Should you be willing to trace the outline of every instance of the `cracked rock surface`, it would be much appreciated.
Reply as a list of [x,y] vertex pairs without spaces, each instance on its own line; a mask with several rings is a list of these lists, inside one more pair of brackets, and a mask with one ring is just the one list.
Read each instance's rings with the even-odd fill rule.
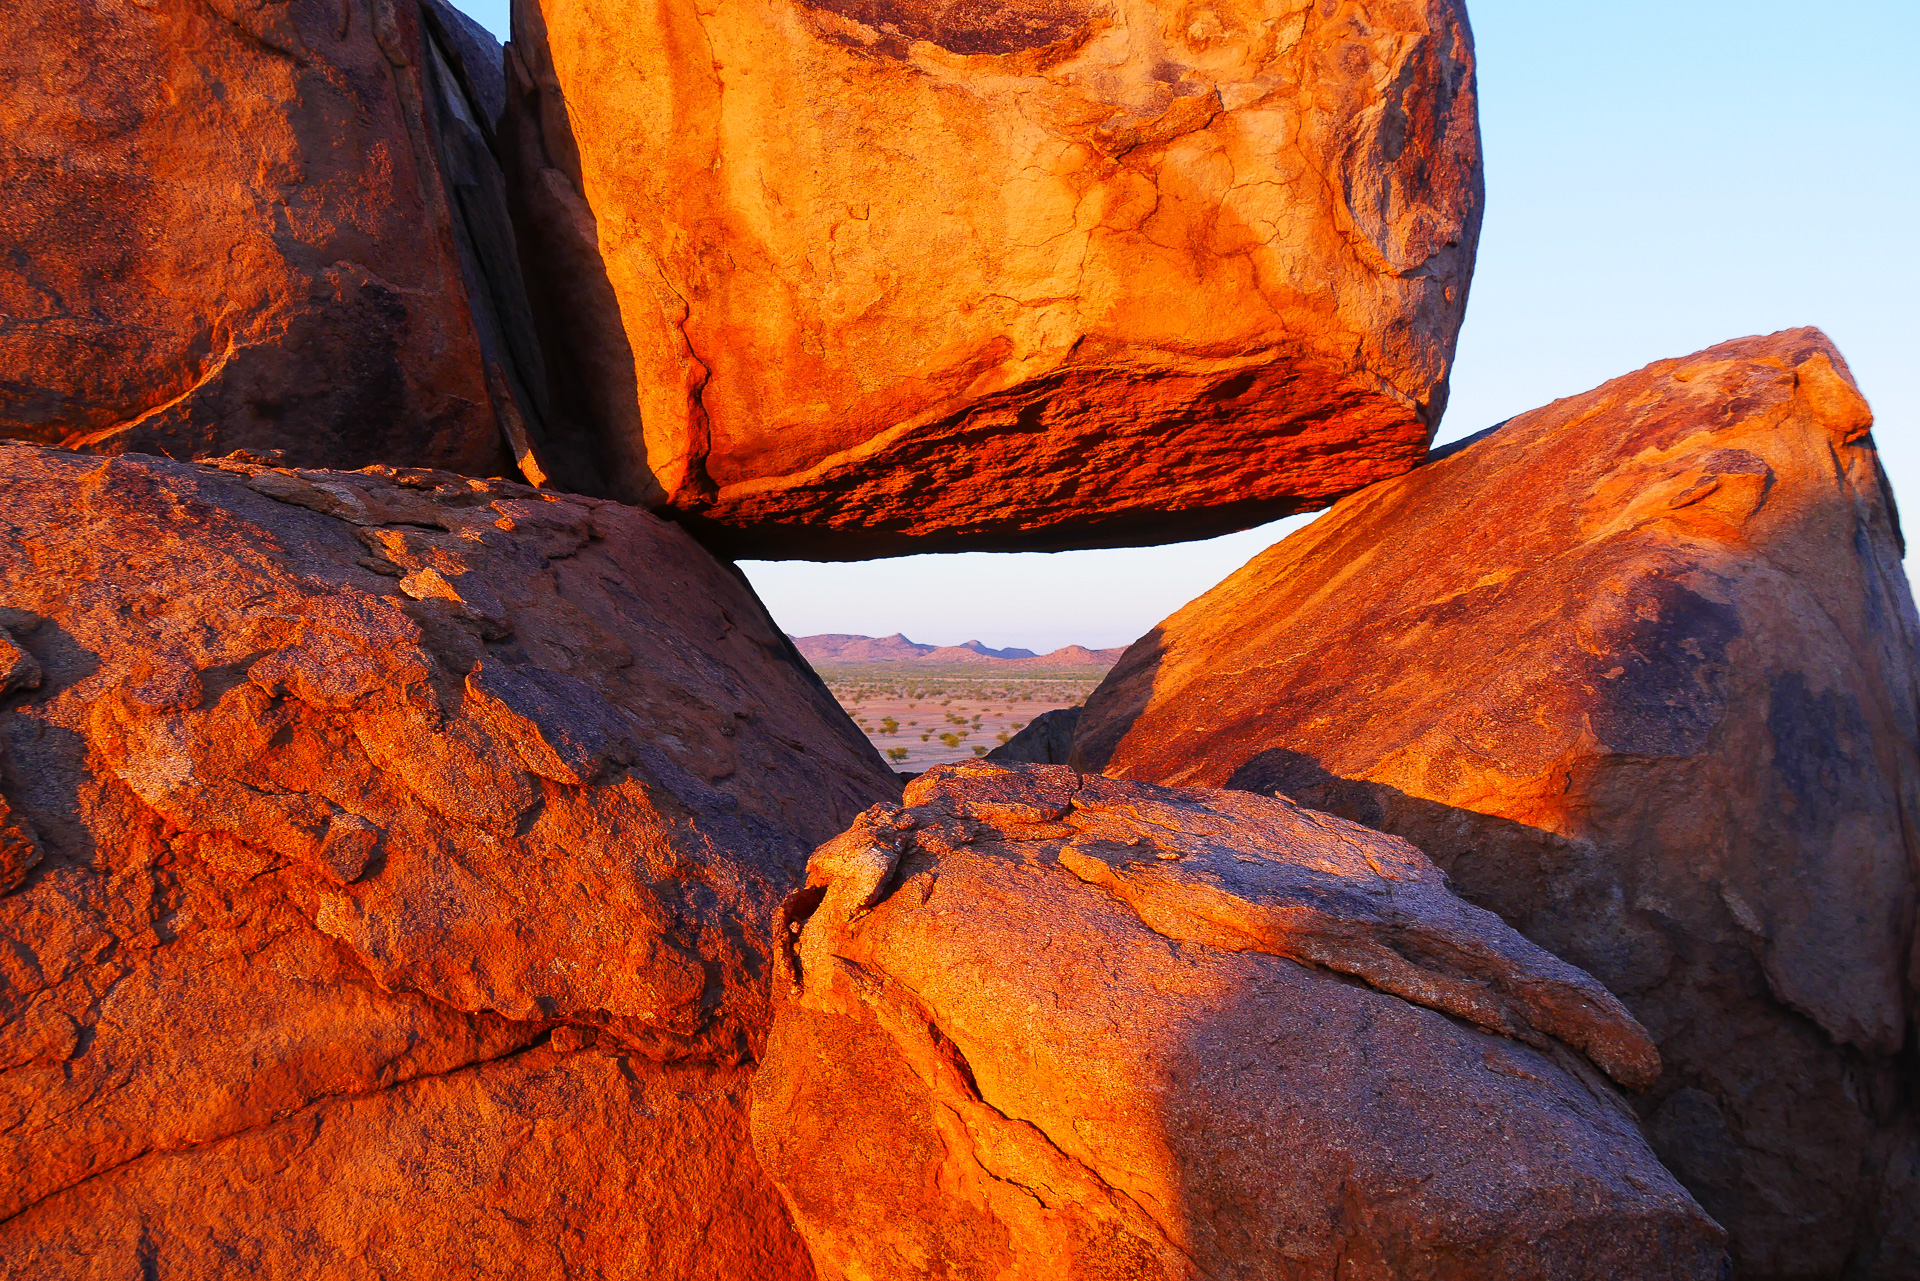
[[1916,906],[1920,882],[1920,640],[1895,512],[1869,431],[1873,421],[1836,348],[1816,330],[1739,340],[1641,370],[1522,416],[1402,478],[1365,490],[1275,547],[1137,642],[1088,701],[1077,725],[1074,762],[1128,779],[1273,792],[1409,839],[1445,868],[1464,895],[1604,982],[1656,1037],[1666,1070],[1638,1103],[1656,1152],[1729,1232],[1738,1277],[1920,1276],[1920,1077],[1915,1076]]
[[94,452],[193,455],[276,449],[301,466],[412,464],[486,475],[512,471],[493,398],[507,399],[507,359],[476,326],[472,308],[490,309],[483,283],[462,277],[463,213],[452,205],[437,120],[466,111],[432,48],[418,0],[13,0],[0,50],[0,182],[10,194],[0,220],[0,436]]
[[1452,895],[1439,871],[1408,843],[1278,799],[1082,776],[1066,766],[980,762],[935,767],[908,786],[905,806],[877,806],[812,855],[806,885],[783,911],[784,967],[766,1059],[754,1083],[753,1141],[826,1279],[991,1276],[1001,1278],[1718,1278],[1723,1234],[1655,1159],[1607,1075],[1638,1085],[1659,1071],[1647,1034],[1598,983]]
[[745,1076],[767,1021],[767,931],[812,848],[898,785],[739,581],[676,528],[633,508],[430,471],[325,472],[80,454],[0,446],[0,665],[0,872],[0,1272],[22,1277],[228,1274],[231,1259],[256,1276],[806,1276],[804,1253],[745,1145]]
[[1118,546],[1201,537],[1309,508],[1418,464],[1440,413],[1476,245],[1482,200],[1472,41],[1458,0],[1070,1],[958,6],[915,0],[680,0],[640,8],[610,0],[516,3],[514,129],[520,214],[571,287],[548,307],[552,359],[575,362],[595,404],[617,496],[693,516],[710,545],[759,558],[855,559],[908,552]]

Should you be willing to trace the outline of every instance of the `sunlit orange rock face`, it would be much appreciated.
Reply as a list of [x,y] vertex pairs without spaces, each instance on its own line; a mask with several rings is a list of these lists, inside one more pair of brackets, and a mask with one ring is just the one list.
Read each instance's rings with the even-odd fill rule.
[[83,455],[1,446],[0,685],[0,1179],[0,1273],[21,1278],[112,1276],[807,1277],[806,1255],[746,1144],[746,1076],[768,1019],[766,938],[811,849],[899,786],[740,583],[676,528],[638,510],[429,471],[314,472]]
[[1891,499],[1876,459],[1869,413],[1837,351],[1813,329],[1739,341],[1662,363],[1517,418],[1462,450],[1347,500],[1137,642],[1086,707],[1077,729],[1076,761],[1127,778],[1272,791],[1405,837],[1437,861],[1467,896],[1606,983],[1656,1036],[1667,1069],[1639,1105],[1655,1150],[1730,1233],[1739,1277],[1920,1276],[1920,1205],[1911,1056],[1920,763],[1916,758],[1916,626]]
[[1064,766],[976,763],[936,767],[908,786],[905,807],[878,806],[812,856],[807,889],[788,902],[788,970],[751,1109],[755,1151],[791,1207],[821,1277],[887,1281],[933,1276],[1132,1281],[1166,1278],[1719,1278],[1723,1234],[1653,1157],[1607,1077],[1644,1086],[1660,1069],[1644,1030],[1594,980],[1453,895],[1438,870],[1407,843],[1277,799],[1085,777]]
[[909,0],[673,0],[641,7],[609,0],[517,0],[514,50],[525,66],[517,119],[539,125],[520,184],[541,220],[594,239],[605,273],[563,299],[616,298],[624,361],[583,337],[610,430],[608,474],[626,497],[685,513],[714,545],[751,556],[849,559],[913,551],[1122,545],[1199,536],[1309,507],[1417,464],[1440,412],[1477,237],[1481,197],[1472,46],[1462,7],[1451,0],[1060,3],[952,7]]
[[489,362],[476,329],[430,115],[437,94],[459,94],[447,62],[432,74],[420,6],[410,0],[12,0],[0,59],[0,182],[9,194],[0,217],[0,435],[87,451],[194,454],[279,448],[300,465],[423,464],[493,475],[512,468],[489,392]]

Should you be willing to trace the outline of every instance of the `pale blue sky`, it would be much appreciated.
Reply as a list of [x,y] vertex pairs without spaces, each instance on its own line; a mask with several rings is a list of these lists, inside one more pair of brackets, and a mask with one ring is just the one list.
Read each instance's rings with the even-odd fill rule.
[[[1920,2],[1830,0],[1818,7],[1767,0],[1486,0],[1470,5],[1479,58],[1489,208],[1442,440],[1452,439],[1645,364],[1742,335],[1814,323],[1839,342],[1877,415],[1876,438],[1912,524],[1920,516],[1920,73]],[[1145,549],[1048,554],[924,556],[848,565],[749,562],[745,567],[778,621],[791,632],[905,633],[917,640],[950,644],[976,637],[994,646],[1124,645],[1302,521],[1296,520],[1211,541]],[[505,36],[505,0],[473,0],[463,7]]]

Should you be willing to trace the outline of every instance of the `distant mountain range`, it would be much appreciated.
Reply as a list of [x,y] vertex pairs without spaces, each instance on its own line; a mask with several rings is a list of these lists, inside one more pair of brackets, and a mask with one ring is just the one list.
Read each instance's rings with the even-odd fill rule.
[[829,634],[792,638],[801,652],[810,662],[840,664],[908,662],[929,665],[975,664],[995,666],[1018,665],[1024,667],[1092,666],[1111,667],[1124,652],[1124,647],[1094,650],[1074,644],[1041,655],[1024,648],[991,649],[975,639],[956,646],[936,646],[916,643],[897,632],[890,636],[877,638],[859,635]]

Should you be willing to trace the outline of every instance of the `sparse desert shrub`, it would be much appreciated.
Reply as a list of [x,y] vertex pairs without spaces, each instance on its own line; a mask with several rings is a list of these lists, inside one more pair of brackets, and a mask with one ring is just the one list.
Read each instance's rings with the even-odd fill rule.
[[909,749],[902,747],[894,747],[886,750],[886,756],[890,762],[897,764],[905,761],[909,755]]

